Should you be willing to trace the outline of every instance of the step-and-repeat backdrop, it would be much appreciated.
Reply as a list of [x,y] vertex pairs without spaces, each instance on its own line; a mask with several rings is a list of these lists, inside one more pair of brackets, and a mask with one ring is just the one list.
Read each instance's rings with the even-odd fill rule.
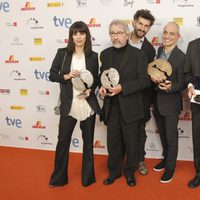
[[[131,21],[136,10],[141,9],[149,9],[156,18],[155,22],[147,36],[156,49],[162,44],[161,40],[162,30],[165,24],[169,21],[176,21],[180,26],[182,36],[178,45],[185,53],[189,41],[199,37],[200,29],[200,1],[196,0],[65,0],[61,1],[43,0],[20,1],[10,0],[0,0],[0,67],[1,71],[0,76],[0,145],[35,149],[54,150],[56,145],[59,119],[59,116],[55,115],[53,110],[56,104],[59,93],[59,84],[50,82],[48,77],[51,64],[58,48],[65,47],[68,42],[68,32],[72,23],[80,19],[89,25],[92,37],[93,50],[99,53],[105,48],[111,45],[108,32],[108,26],[111,21],[116,18],[125,20],[132,30]],[[179,124],[179,159],[188,160],[193,160],[193,150],[191,138],[191,115],[189,109],[188,101],[184,96],[183,100],[184,106],[184,112],[181,114]],[[158,158],[162,156],[162,149],[158,132],[155,123],[153,116],[148,123],[146,128],[148,136],[146,146],[147,157]],[[106,139],[106,128],[97,118],[96,123],[94,145],[95,153],[100,154],[107,154]],[[82,138],[78,123],[71,141],[71,152],[82,152]],[[99,98],[100,105],[103,101]]]

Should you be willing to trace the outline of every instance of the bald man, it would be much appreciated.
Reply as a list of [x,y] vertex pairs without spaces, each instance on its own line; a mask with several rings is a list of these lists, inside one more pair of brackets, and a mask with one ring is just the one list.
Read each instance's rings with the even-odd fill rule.
[[173,22],[169,22],[164,27],[162,36],[163,46],[158,49],[157,58],[167,60],[171,64],[172,68],[172,74],[165,80],[158,78],[151,78],[155,85],[155,92],[156,94],[154,98],[154,107],[153,111],[160,136],[161,142],[163,149],[163,159],[153,169],[156,171],[160,171],[165,170],[160,180],[161,183],[167,183],[171,181],[174,175],[175,170],[178,151],[178,117],[182,109],[182,99],[181,92],[184,87],[184,75],[183,71],[185,60],[185,54],[177,47],[177,43],[180,37],[179,26]]

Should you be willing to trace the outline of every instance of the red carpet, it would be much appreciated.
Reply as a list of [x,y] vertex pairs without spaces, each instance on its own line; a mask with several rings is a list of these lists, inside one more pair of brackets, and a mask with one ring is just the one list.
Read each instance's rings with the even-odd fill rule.
[[113,185],[105,186],[101,183],[107,175],[107,171],[106,164],[107,156],[97,155],[95,157],[96,183],[88,187],[82,187],[80,174],[81,172],[81,154],[71,153],[70,155],[69,170],[69,184],[63,187],[49,188],[48,185],[49,178],[53,168],[54,152],[50,151],[34,150],[5,147],[0,147],[0,199],[3,200],[81,200],[79,199],[88,200],[166,200],[195,200],[200,199],[200,187],[193,189],[189,189],[187,186],[188,181],[194,176],[193,162],[182,161],[178,161],[175,175],[173,181],[167,184],[162,184],[159,182],[162,172],[153,172],[152,167],[159,161],[155,159],[146,159],[147,165],[150,170],[149,174],[145,176],[142,176],[136,172],[137,186],[132,188],[127,186],[124,177],[117,179]]

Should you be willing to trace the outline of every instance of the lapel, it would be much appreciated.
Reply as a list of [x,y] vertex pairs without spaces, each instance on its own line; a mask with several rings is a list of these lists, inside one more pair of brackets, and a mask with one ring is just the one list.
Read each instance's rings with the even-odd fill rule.
[[70,56],[68,53],[64,62],[63,71],[63,73],[69,73],[70,71],[71,65],[72,57],[71,53]]
[[141,49],[145,51],[147,46],[146,43],[147,45],[147,40],[145,36],[144,39],[144,40],[142,44]]
[[92,72],[93,63],[92,60],[92,56],[86,56],[85,54],[85,57],[86,69]]
[[158,49],[157,58],[159,58],[162,51],[163,51],[163,47],[161,47]]
[[108,55],[106,62],[106,67],[105,65],[106,69],[110,69],[109,68],[113,67],[112,61],[113,59],[113,47],[111,47],[110,49],[110,53],[109,51],[107,55]]
[[176,58],[177,50],[178,52],[178,48],[179,47],[175,46],[170,55],[168,59],[168,62],[173,63],[173,62]]
[[128,44],[127,44],[124,54],[124,55],[121,62],[119,69],[119,71],[124,68],[124,67],[128,61],[130,59],[128,58],[132,56],[132,51],[130,51],[130,47],[131,48],[133,47],[131,46]]

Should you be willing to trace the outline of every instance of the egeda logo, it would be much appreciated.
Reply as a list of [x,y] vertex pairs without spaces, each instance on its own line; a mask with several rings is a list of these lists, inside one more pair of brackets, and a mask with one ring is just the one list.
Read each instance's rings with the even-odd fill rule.
[[22,128],[22,121],[19,119],[14,119],[16,118],[13,119],[6,117],[6,121],[8,126],[16,126],[18,128]]
[[54,23],[54,25],[57,27],[61,27],[59,26],[63,27],[63,26],[69,29],[72,23],[72,19],[70,18],[60,18],[56,16],[55,15],[53,19]]
[[50,81],[49,78],[49,72],[41,72],[36,69],[35,70],[34,72],[36,79],[43,79],[41,80],[45,79],[46,81]]
[[0,11],[7,12],[11,11],[9,10],[10,6],[8,2],[0,2]]

